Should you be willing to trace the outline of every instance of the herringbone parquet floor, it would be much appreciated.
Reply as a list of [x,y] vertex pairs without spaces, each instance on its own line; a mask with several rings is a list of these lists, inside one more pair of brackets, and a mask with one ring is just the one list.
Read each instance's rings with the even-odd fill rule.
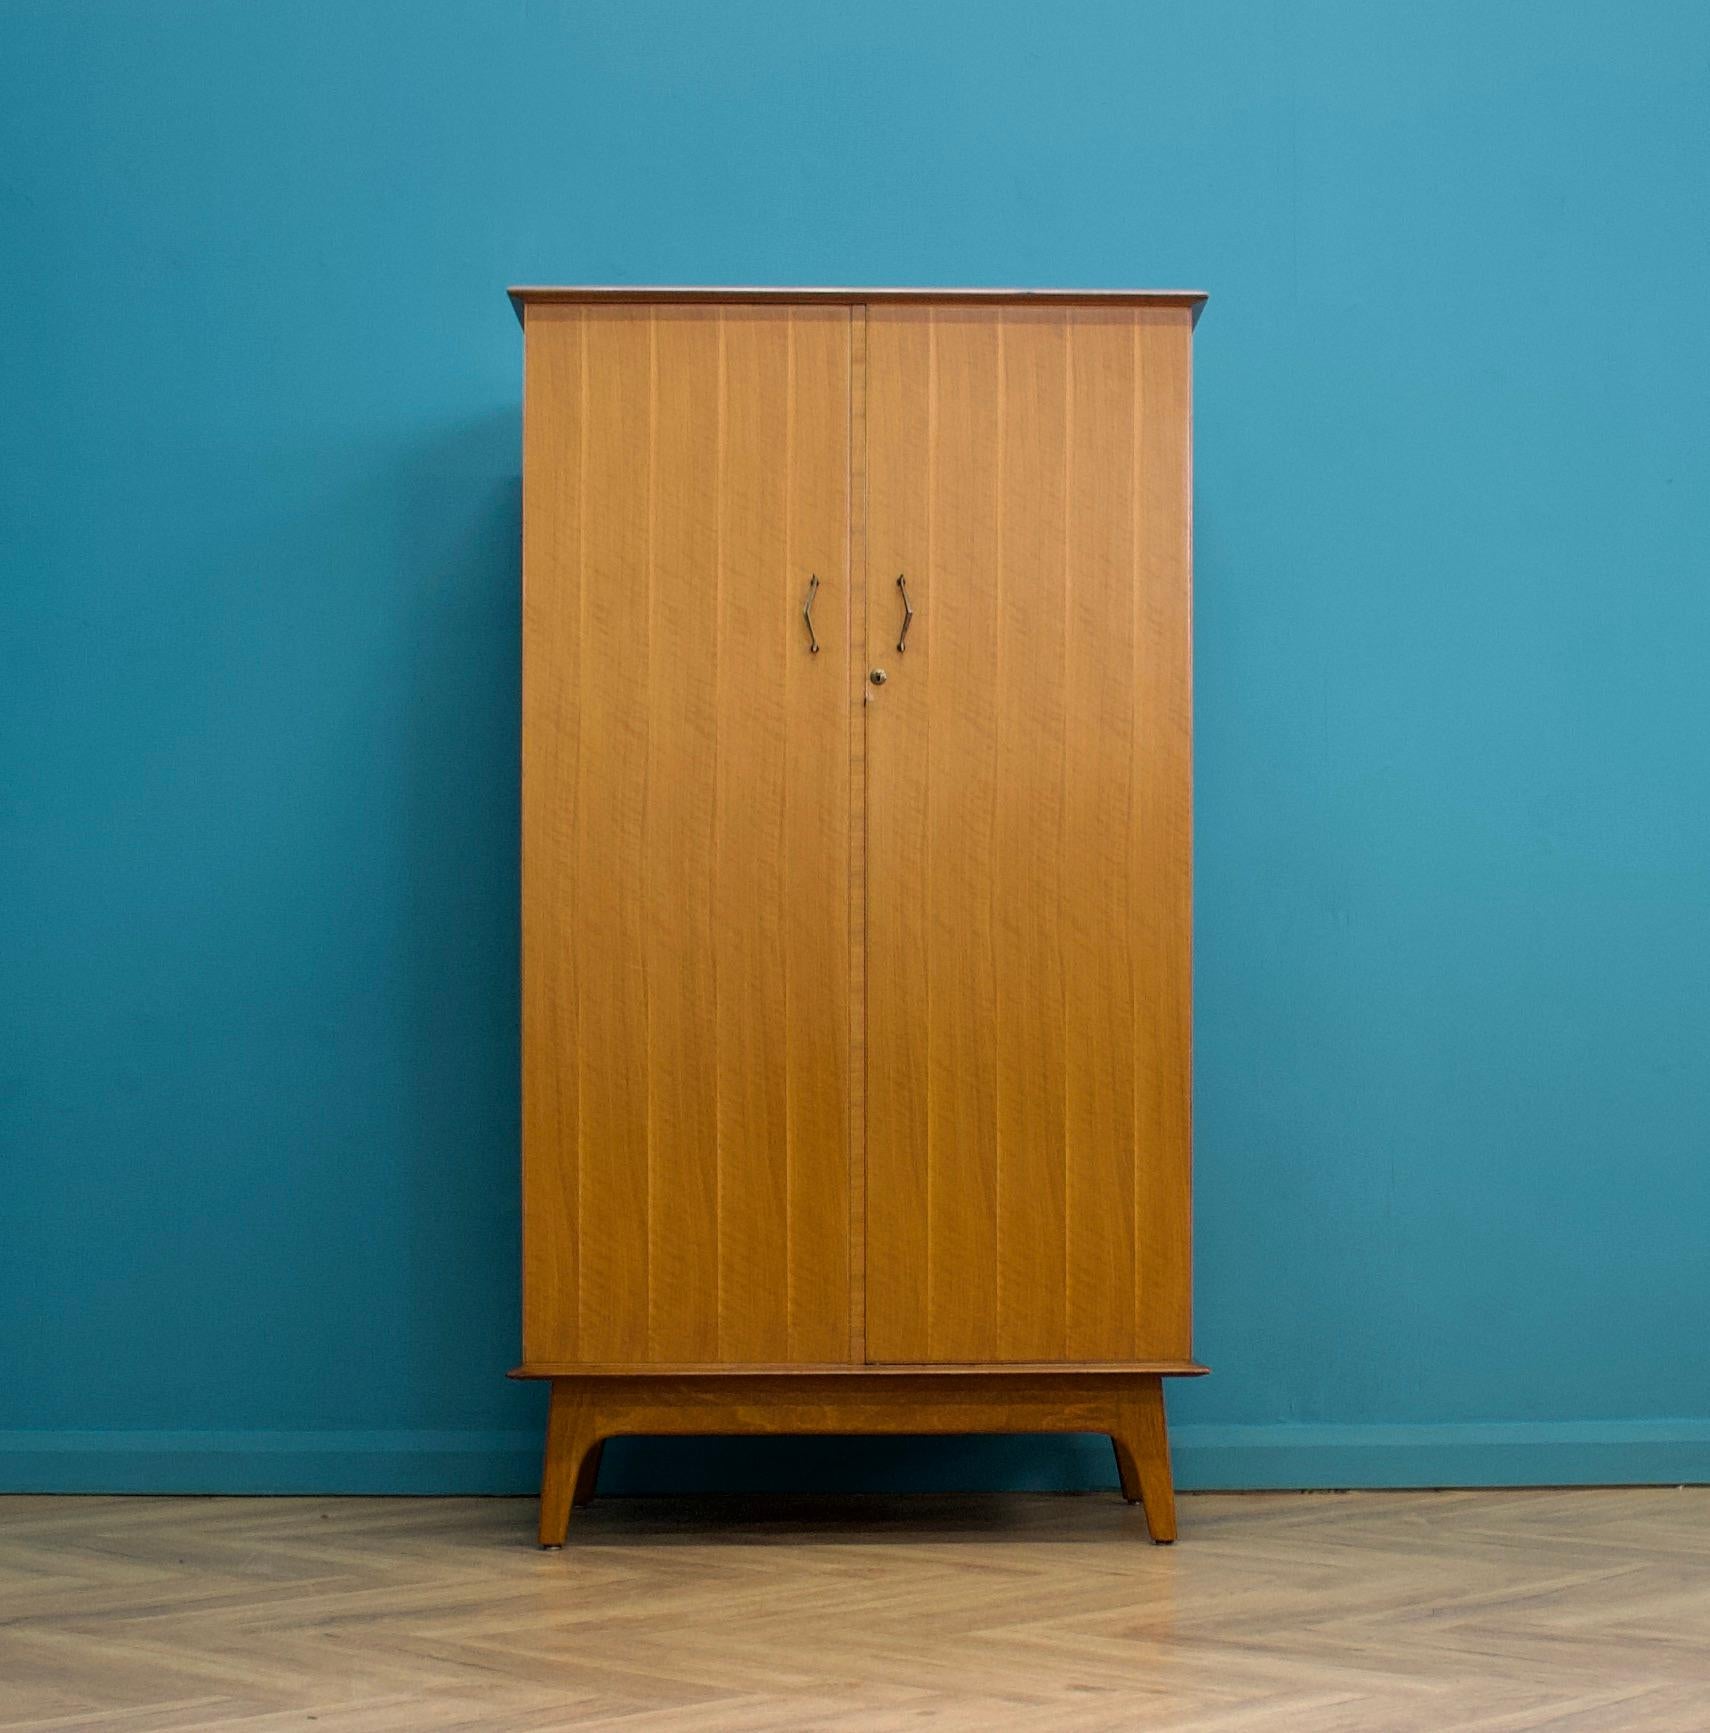
[[923,1726],[1074,1733],[1137,1728],[1324,1733],[1710,1729],[1710,1489],[1186,1497],[1177,1548],[1148,1546],[1139,1515],[1110,1496],[685,1502],[604,1500],[577,1515],[562,1554],[531,1546],[532,1503],[518,1500],[14,1498],[0,1502],[0,1728],[364,1732],[383,1729],[911,1729]]

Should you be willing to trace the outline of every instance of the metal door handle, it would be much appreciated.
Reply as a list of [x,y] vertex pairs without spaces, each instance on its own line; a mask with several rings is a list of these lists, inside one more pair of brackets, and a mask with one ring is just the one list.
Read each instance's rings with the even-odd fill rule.
[[820,647],[815,632],[811,615],[819,584],[816,574],[810,577],[806,600],[802,609],[802,617],[807,628],[809,639],[810,654],[819,654]]
[[898,574],[897,585],[903,601],[904,615],[901,630],[896,647],[899,653],[906,651],[906,638],[915,613],[910,603],[904,575]]

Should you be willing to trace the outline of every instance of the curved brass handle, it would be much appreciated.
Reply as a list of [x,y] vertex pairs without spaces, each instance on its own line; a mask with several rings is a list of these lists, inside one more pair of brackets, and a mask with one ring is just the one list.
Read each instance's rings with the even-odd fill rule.
[[915,613],[910,603],[904,575],[898,574],[897,585],[903,601],[904,617],[896,648],[899,653],[905,652],[907,635]]
[[812,609],[819,585],[818,575],[812,575],[810,579],[806,600],[802,609],[802,617],[808,630],[810,654],[818,654],[820,649],[811,616]]

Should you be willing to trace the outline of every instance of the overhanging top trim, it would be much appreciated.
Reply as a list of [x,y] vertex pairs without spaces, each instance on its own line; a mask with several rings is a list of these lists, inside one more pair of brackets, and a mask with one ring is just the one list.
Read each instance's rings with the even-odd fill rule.
[[514,286],[507,290],[520,323],[529,305],[624,304],[977,304],[1003,304],[1180,307],[1190,309],[1195,320],[1208,297],[1203,290],[1135,290],[980,288],[740,287],[633,285],[629,286]]

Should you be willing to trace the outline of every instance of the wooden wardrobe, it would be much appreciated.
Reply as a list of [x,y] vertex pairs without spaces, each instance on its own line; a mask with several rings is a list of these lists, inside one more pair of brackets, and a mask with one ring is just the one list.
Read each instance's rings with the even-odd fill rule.
[[1200,1372],[1190,1342],[1190,356],[1198,293],[523,288],[511,292],[525,331],[522,868],[524,1361],[514,1375],[552,1381],[539,1539],[561,1544],[572,1506],[592,1495],[602,1441],[624,1434],[1094,1432],[1113,1438],[1122,1487],[1160,1542],[1175,1535],[1161,1378]]

